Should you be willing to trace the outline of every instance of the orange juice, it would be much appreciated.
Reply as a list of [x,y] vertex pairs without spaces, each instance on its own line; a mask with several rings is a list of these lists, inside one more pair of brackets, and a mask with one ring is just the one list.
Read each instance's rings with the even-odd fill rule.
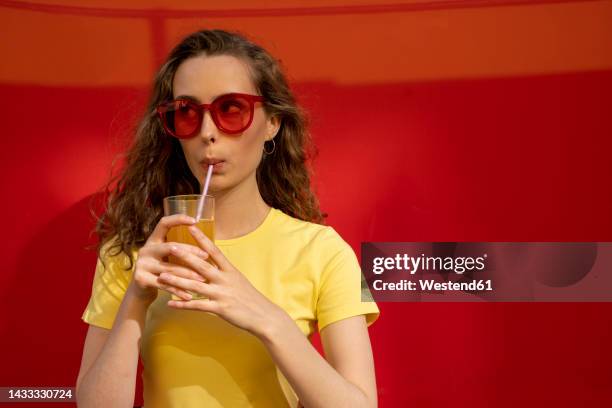
[[[180,225],[171,228],[168,233],[166,239],[167,242],[175,242],[198,246],[199,246],[194,238],[188,230],[189,226],[185,225]],[[197,222],[196,227],[202,231],[210,240],[214,242],[214,219],[203,219]],[[169,262],[180,265],[186,266],[184,262],[172,255],[169,258]],[[193,295],[193,299],[206,299],[198,294],[190,291],[187,291]],[[173,294],[172,293],[172,300],[183,300]],[[214,265],[213,261],[206,261]]]

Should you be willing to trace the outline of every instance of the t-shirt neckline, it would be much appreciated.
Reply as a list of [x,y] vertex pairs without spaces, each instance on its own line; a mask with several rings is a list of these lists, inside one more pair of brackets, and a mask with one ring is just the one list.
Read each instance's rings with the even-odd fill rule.
[[227,239],[215,239],[215,245],[220,246],[225,246],[234,245],[242,242],[248,240],[253,239],[262,234],[268,228],[272,221],[278,210],[271,206],[270,209],[261,224],[252,231],[244,235],[235,238]]

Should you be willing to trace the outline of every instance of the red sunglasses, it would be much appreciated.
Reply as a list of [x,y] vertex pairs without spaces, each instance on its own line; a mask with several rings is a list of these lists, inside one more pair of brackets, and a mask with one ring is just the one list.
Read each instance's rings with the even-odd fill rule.
[[162,104],[156,108],[166,132],[172,136],[183,139],[194,137],[200,131],[205,109],[210,110],[213,121],[219,130],[229,134],[241,133],[251,125],[253,119],[255,102],[263,102],[264,98],[260,96],[237,93],[223,94],[216,98],[209,104],[198,104],[188,99],[177,99]]

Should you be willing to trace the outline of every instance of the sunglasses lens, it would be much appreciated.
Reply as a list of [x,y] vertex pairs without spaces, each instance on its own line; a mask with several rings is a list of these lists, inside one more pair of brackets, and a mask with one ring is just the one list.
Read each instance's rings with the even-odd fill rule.
[[[225,132],[235,134],[244,131],[251,123],[253,116],[253,102],[248,98],[234,94],[228,94],[215,99],[210,108],[211,113],[215,122],[219,129]],[[165,128],[174,136],[180,138],[189,138],[195,135],[199,130],[203,117],[203,111],[201,107],[191,101],[183,100],[175,100],[164,105],[159,108]]]
[[222,97],[215,101],[215,105],[217,117],[220,124],[226,131],[233,132],[239,132],[246,129],[251,119],[252,113],[251,105],[247,99],[236,95],[229,95],[226,97]]
[[173,101],[166,106],[166,111],[163,115],[167,128],[178,138],[190,136],[198,127],[200,122],[199,113],[197,109],[192,104],[187,101]]

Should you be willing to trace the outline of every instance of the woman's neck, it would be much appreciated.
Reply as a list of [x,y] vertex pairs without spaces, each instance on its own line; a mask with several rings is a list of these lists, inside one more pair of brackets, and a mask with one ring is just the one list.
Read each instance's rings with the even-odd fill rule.
[[215,239],[223,240],[236,238],[248,234],[257,228],[264,220],[270,210],[270,206],[265,203],[259,191],[256,181],[253,176],[253,180],[247,180],[231,189],[216,191],[209,193],[215,197]]

